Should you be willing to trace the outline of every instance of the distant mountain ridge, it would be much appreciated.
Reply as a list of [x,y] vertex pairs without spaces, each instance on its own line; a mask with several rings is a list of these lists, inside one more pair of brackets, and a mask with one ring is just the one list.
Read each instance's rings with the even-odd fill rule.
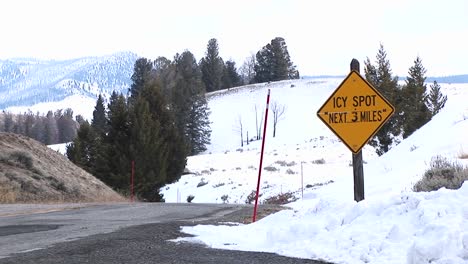
[[91,97],[96,97],[100,94],[108,95],[114,91],[126,93],[131,84],[131,76],[133,72],[134,64],[138,57],[137,54],[130,52],[121,52],[110,55],[99,57],[87,57],[60,61],[54,60],[42,60],[23,58],[0,60],[0,109],[4,109],[10,106],[27,106],[42,102],[59,101],[71,95],[79,94]]

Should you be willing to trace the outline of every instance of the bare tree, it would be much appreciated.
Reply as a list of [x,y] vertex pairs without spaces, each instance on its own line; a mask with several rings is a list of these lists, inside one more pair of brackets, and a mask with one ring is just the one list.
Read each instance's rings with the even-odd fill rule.
[[240,73],[244,84],[248,84],[252,83],[253,80],[255,75],[254,67],[256,62],[256,59],[255,54],[252,53],[249,57],[247,57],[243,64],[240,68]]
[[273,137],[277,136],[276,135],[276,130],[278,121],[281,120],[285,112],[286,108],[286,106],[278,103],[279,102],[274,101],[271,105],[271,109],[273,114]]
[[236,121],[237,123],[235,127],[234,126],[234,131],[238,132],[240,133],[241,141],[241,147],[243,147],[243,126],[241,116],[239,115],[237,120]]

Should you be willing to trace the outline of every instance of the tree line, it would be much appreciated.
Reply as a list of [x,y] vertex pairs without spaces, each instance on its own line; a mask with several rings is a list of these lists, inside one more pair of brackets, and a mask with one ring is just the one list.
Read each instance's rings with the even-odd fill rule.
[[202,79],[208,92],[249,84],[292,79],[297,79],[300,77],[299,72],[296,68],[291,59],[288,51],[285,39],[281,37],[276,37],[263,47],[254,55],[248,56],[239,70],[238,70],[234,61],[228,60],[225,64],[223,60],[219,55],[219,46],[217,40],[213,38],[208,41],[205,57],[201,59],[199,64],[202,72]]
[[153,61],[141,57],[135,62],[131,88],[127,96],[113,92],[106,107],[101,96],[97,100],[91,123],[84,121],[81,125],[76,138],[67,148],[67,155],[69,159],[121,193],[128,193],[131,167],[131,161],[135,163],[135,192],[142,199],[148,201],[160,201],[164,199],[159,193],[159,188],[166,184],[171,183],[179,179],[186,165],[187,156],[197,154],[205,150],[210,140],[211,129],[208,118],[209,112],[200,67],[191,52],[186,51],[181,54],[176,54],[172,61],[164,57],[159,57]]
[[364,69],[366,80],[376,88],[395,108],[395,112],[392,117],[388,120],[371,140],[369,144],[375,147],[377,154],[381,155],[387,152],[390,148],[409,136],[432,119],[444,106],[447,100],[447,96],[442,94],[440,85],[435,81],[428,88],[426,84],[426,70],[422,63],[422,59],[418,56],[414,61],[414,65],[409,68],[408,75],[403,85],[398,83],[398,77],[393,75],[386,51],[381,44],[376,56],[375,65],[367,57]]
[[[35,114],[31,111],[26,112],[22,114],[12,114],[11,112],[3,111],[0,115],[0,131],[19,134],[32,138],[42,143],[47,145],[64,143],[72,141],[76,137],[78,126],[78,122],[73,119],[73,110],[69,108],[64,110],[60,109],[54,112],[48,111],[46,115],[40,114],[39,112]],[[75,119],[82,120],[82,116],[78,115]]]

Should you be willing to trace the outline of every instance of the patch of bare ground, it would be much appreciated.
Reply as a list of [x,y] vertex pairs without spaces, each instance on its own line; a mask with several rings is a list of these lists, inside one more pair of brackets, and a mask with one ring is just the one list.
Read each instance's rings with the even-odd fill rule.
[[67,202],[71,203],[100,202],[117,202],[124,201],[125,199],[92,175],[78,167],[61,154],[49,148],[43,144],[33,139],[24,136],[8,133],[0,133],[0,203],[58,203]]

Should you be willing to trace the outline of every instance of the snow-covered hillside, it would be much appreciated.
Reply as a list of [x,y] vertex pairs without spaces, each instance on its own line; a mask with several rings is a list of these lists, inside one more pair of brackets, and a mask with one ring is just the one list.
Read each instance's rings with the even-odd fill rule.
[[[261,141],[255,141],[240,148],[240,134],[236,131],[236,121],[240,115],[245,131],[249,130],[249,137],[253,137],[255,129],[255,104],[260,112],[265,108],[267,89],[271,89],[271,100],[286,105],[285,118],[278,123],[277,137],[272,139],[272,123],[269,119],[261,184],[261,201],[281,193],[291,192],[299,200],[288,205],[291,209],[272,215],[253,224],[234,226],[206,226],[184,227],[182,231],[197,236],[193,238],[182,238],[178,240],[198,242],[217,248],[273,252],[283,255],[326,260],[335,263],[407,263],[411,264],[434,263],[468,263],[468,183],[456,191],[444,189],[428,193],[415,193],[411,191],[412,185],[421,178],[432,157],[438,155],[468,165],[468,160],[458,158],[468,151],[468,103],[468,84],[442,84],[443,92],[448,95],[447,106],[426,125],[382,157],[377,157],[371,147],[367,146],[363,149],[366,199],[359,203],[353,202],[353,181],[350,152],[316,116],[316,111],[340,83],[340,79],[309,79],[248,86],[211,95],[209,102],[212,113],[212,144],[205,154],[188,158],[188,168],[193,173],[184,176],[176,183],[165,186],[162,191],[167,202],[186,202],[188,196],[194,197],[192,202],[245,203],[249,194],[256,188]],[[304,185],[304,197],[300,190]]]
[[161,189],[166,202],[187,202],[187,196],[193,196],[193,203],[245,203],[250,193],[256,188],[261,141],[254,141],[240,147],[239,116],[242,121],[244,133],[249,130],[249,138],[254,138],[256,129],[255,110],[256,104],[259,121],[265,108],[267,89],[271,89],[271,101],[286,106],[285,114],[278,124],[276,138],[272,137],[272,113],[269,114],[264,163],[260,188],[262,201],[279,194],[291,193],[298,200],[287,205],[292,209],[280,212],[249,225],[207,226],[183,227],[183,232],[194,235],[194,238],[182,238],[175,240],[202,243],[212,247],[229,249],[272,252],[289,256],[325,260],[335,263],[369,263],[382,264],[405,263],[410,264],[443,263],[468,264],[468,183],[458,190],[442,190],[426,193],[414,193],[411,188],[428,167],[432,157],[439,155],[468,166],[468,160],[459,158],[468,152],[468,103],[468,84],[442,84],[443,93],[448,95],[448,101],[444,109],[427,124],[403,142],[381,157],[377,156],[372,147],[366,146],[363,151],[364,160],[365,200],[357,203],[353,199],[353,181],[350,152],[326,126],[318,120],[315,113],[342,80],[338,79],[304,79],[246,86],[210,94],[208,100],[211,111],[212,142],[205,154],[189,157],[187,168],[193,173],[182,176],[180,180]]
[[5,108],[11,106],[31,106],[37,103],[60,101],[65,98],[72,95],[84,95],[92,98],[96,98],[98,94],[110,94],[113,90],[125,92],[129,87],[131,83],[130,77],[133,72],[133,66],[137,58],[136,54],[129,52],[124,52],[101,57],[90,57],[61,61],[46,61],[31,59],[18,59],[0,60],[0,108]]

